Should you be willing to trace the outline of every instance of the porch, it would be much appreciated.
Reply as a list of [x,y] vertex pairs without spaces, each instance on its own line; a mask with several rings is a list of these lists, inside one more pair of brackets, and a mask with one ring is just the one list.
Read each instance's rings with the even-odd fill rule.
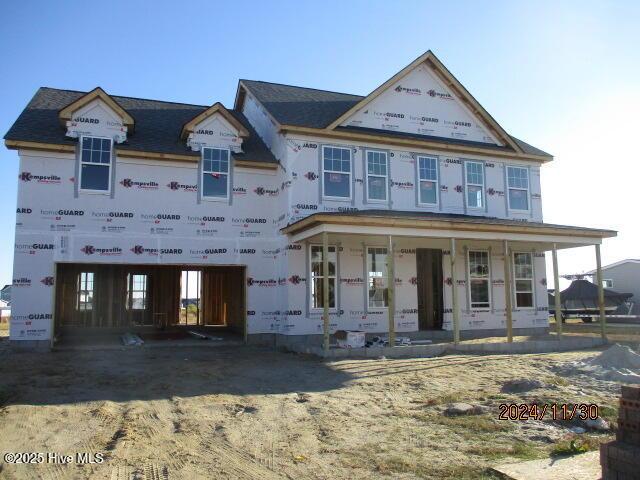
[[[400,317],[406,309],[407,289],[397,291],[405,279],[396,277],[396,264],[402,252],[424,249],[440,253],[440,265],[437,269],[438,260],[425,263],[415,260],[417,293],[413,293],[415,306],[435,312],[431,325],[440,325],[441,329],[433,328],[425,335],[437,341],[448,340],[456,347],[461,343],[461,333],[493,328],[501,333],[508,343],[512,343],[518,327],[526,326],[526,322],[517,321],[527,314],[535,324],[548,328],[548,309],[544,258],[545,252],[552,252],[554,269],[555,301],[560,302],[557,250],[594,245],[599,279],[601,275],[600,248],[602,240],[616,235],[615,231],[473,216],[431,213],[369,210],[352,212],[317,213],[281,229],[292,243],[301,243],[311,247],[316,258],[308,269],[311,301],[315,307],[322,307],[322,347],[325,357],[331,348],[332,318],[337,315],[338,287],[330,277],[320,272],[331,272],[332,251],[338,252],[337,244],[361,245],[369,302],[375,297],[382,298],[387,320],[388,348],[395,349]],[[599,280],[601,340],[607,340],[602,284]],[[384,259],[384,268],[371,273],[371,248],[377,249]],[[562,321],[557,321],[556,337],[547,340],[555,342],[563,340]],[[406,334],[415,337],[418,332],[405,329]],[[382,294],[376,291],[376,282],[384,288]],[[442,302],[436,299],[439,291],[444,297]],[[405,300],[397,297],[401,292]],[[321,273],[314,275],[314,268]]]

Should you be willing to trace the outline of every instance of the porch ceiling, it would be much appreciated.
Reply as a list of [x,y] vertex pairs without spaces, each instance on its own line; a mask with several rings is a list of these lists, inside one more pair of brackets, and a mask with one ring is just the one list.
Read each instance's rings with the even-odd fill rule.
[[602,243],[602,238],[616,237],[617,231],[579,227],[464,215],[398,211],[370,211],[316,213],[283,228],[281,232],[288,235],[292,243],[310,239],[324,232],[344,235],[391,236],[423,238],[450,238],[475,240],[496,241],[507,240],[511,241],[537,244],[545,250],[552,249],[554,244],[559,248],[568,248]]

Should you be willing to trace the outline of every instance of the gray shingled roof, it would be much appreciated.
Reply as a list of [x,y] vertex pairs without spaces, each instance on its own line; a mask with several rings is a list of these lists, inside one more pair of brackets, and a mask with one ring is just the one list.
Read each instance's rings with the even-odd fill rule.
[[308,221],[308,219],[319,216],[330,216],[334,217],[347,216],[353,216],[373,218],[401,219],[408,220],[437,220],[461,222],[497,225],[518,226],[528,226],[547,227],[561,229],[582,230],[586,232],[590,231],[607,232],[614,234],[618,232],[612,230],[588,228],[539,222],[524,222],[520,220],[506,219],[501,218],[476,215],[430,212],[395,210],[366,209],[361,210],[338,212],[318,212],[297,221],[287,226],[294,225],[299,222]]
[[[267,110],[280,124],[313,128],[325,128],[341,115],[346,112],[364,98],[363,96],[335,92],[295,86],[243,79],[241,81]],[[506,148],[484,143],[413,134],[357,127],[340,128],[363,133],[380,134],[392,136],[402,136],[410,138],[439,141],[450,144],[471,144],[475,146],[496,149]],[[510,136],[527,154],[546,156],[553,156],[514,137]]]
[[[183,125],[209,107],[204,106],[116,96],[111,97],[135,119],[135,131],[129,135],[126,142],[117,146],[118,150],[142,151],[149,152],[198,156],[198,152],[193,152],[180,137]],[[82,92],[41,87],[4,137],[8,140],[26,141],[68,145],[74,145],[77,141],[65,136],[66,130],[59,121],[58,112],[88,92]],[[251,135],[243,141],[242,147],[244,152],[240,154],[232,154],[235,159],[277,164],[277,160],[242,113],[234,110],[229,111],[246,127]]]

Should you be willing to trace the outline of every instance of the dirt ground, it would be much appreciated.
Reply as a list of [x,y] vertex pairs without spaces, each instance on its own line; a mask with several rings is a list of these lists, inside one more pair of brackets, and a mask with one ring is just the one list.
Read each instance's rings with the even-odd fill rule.
[[[458,355],[427,359],[347,360],[327,363],[312,357],[245,347],[137,348],[95,351],[69,351],[49,353],[12,353],[6,348],[7,341],[0,341],[0,452],[55,452],[69,456],[81,452],[105,454],[103,464],[58,464],[12,465],[0,462],[0,478],[101,479],[305,479],[440,478],[463,479],[496,478],[488,468],[498,463],[545,457],[576,436],[567,426],[551,422],[498,420],[499,403],[530,402],[597,403],[606,418],[615,418],[619,385],[582,377],[562,378],[554,374],[554,365],[596,354],[597,350],[551,354],[474,356]],[[486,414],[451,418],[441,413],[448,402],[464,401],[489,407]],[[545,381],[545,387],[521,394],[500,393],[503,382],[520,377]],[[612,438],[612,434],[578,434],[590,448],[597,448],[597,443]]]

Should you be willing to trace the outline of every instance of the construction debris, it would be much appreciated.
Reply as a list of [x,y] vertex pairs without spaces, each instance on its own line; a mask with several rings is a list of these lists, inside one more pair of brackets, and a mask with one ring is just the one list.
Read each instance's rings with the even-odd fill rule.
[[602,467],[602,480],[621,480],[638,478],[638,472],[640,472],[640,387],[629,387],[623,386],[621,395],[618,422],[618,429],[615,441],[600,445],[600,463]]
[[544,383],[538,380],[526,379],[519,379],[515,380],[511,380],[504,383],[501,390],[504,393],[521,393],[540,388],[542,388],[546,385]]
[[480,405],[474,405],[462,402],[455,402],[447,405],[443,413],[448,416],[471,415],[477,415],[488,412],[488,408]]
[[560,372],[566,375],[587,375],[601,380],[624,383],[640,383],[640,355],[627,346],[615,344],[597,356],[587,360],[578,362],[571,362],[555,368]]
[[121,337],[121,339],[123,343],[123,345],[128,346],[140,346],[144,344],[144,341],[136,334],[128,332],[125,332]]

